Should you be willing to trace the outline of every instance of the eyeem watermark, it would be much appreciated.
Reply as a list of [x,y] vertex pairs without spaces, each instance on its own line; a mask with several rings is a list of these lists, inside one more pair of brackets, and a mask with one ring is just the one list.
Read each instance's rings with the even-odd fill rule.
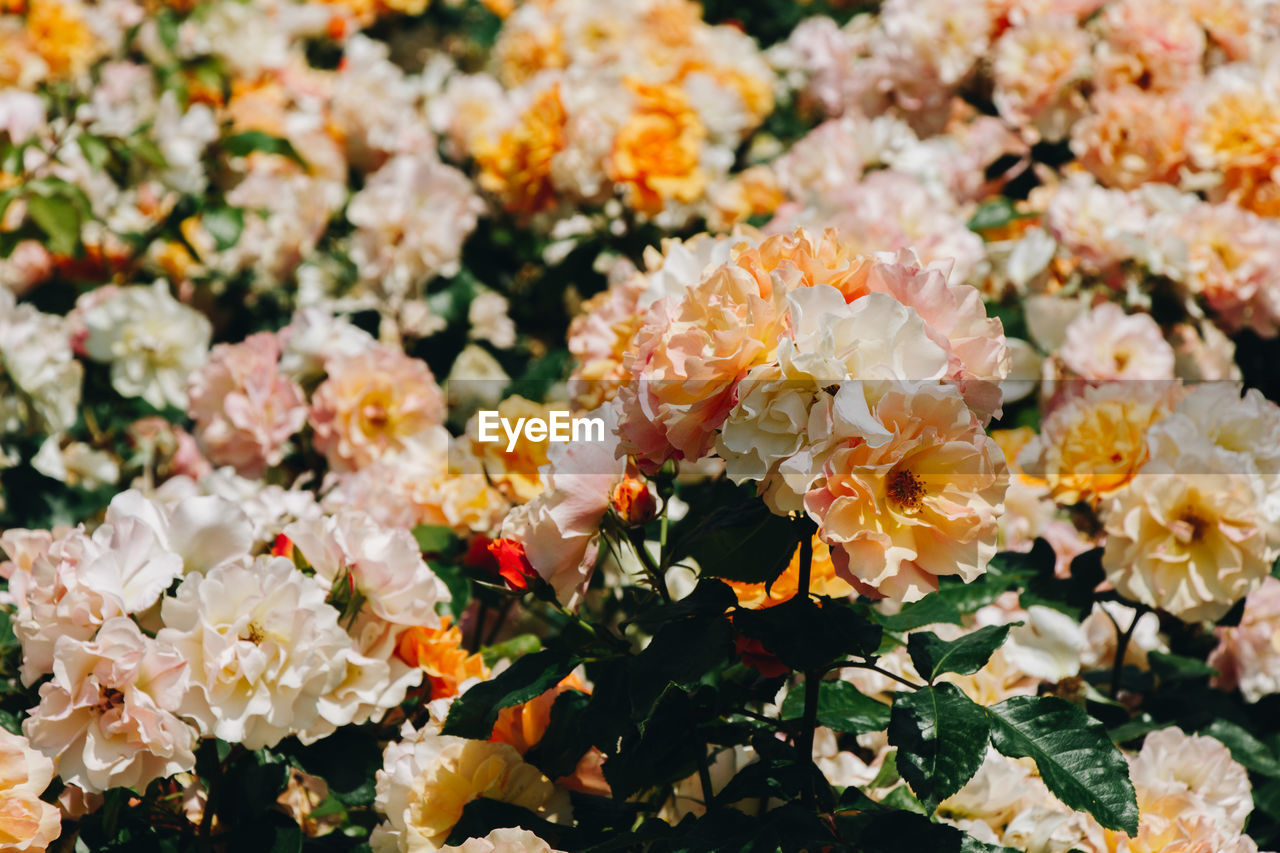
[[521,436],[533,443],[603,442],[605,438],[605,420],[597,417],[572,417],[568,411],[550,411],[550,418],[533,417],[505,418],[496,410],[478,410],[477,415],[477,440],[482,443],[498,443],[503,440],[499,433],[499,427],[507,442],[507,453],[513,452]]

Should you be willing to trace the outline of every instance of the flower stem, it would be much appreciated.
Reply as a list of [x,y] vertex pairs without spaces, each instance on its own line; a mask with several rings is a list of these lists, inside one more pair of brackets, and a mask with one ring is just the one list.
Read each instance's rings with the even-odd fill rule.
[[[817,722],[818,701],[822,674],[821,670],[809,670],[804,673],[804,709],[801,727],[796,737],[796,750],[807,760],[812,761],[814,735]],[[796,595],[808,597],[809,592],[812,564],[812,537],[806,529],[800,543],[799,575]]]
[[1111,617],[1117,633],[1117,642],[1109,687],[1109,698],[1116,699],[1119,693],[1120,681],[1129,644],[1139,621],[1146,612],[1146,608],[1140,604],[1134,607],[1134,615],[1127,629],[1121,630],[1119,624],[1114,617]]

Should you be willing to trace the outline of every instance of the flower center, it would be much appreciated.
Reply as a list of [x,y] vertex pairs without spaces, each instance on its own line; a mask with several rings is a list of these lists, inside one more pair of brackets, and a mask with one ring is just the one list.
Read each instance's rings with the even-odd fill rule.
[[265,638],[265,634],[262,628],[255,622],[250,621],[248,628],[248,632],[247,636],[240,638],[250,642],[256,645],[260,645]]
[[1178,519],[1185,528],[1185,540],[1191,542],[1198,542],[1202,540],[1209,525],[1208,521],[1192,509],[1185,509]]
[[100,687],[100,700],[93,708],[100,713],[105,713],[124,702],[124,694],[119,690],[112,687]]
[[889,499],[905,509],[914,510],[919,508],[925,493],[925,488],[922,482],[914,473],[907,469],[901,469],[891,473],[888,479],[886,490]]

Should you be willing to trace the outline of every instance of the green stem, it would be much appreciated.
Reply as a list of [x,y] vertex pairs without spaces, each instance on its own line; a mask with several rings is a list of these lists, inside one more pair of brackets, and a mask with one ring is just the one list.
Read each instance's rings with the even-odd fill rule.
[[[809,670],[804,673],[804,708],[802,724],[795,741],[797,752],[807,760],[812,761],[814,735],[817,723],[818,700],[822,674],[821,670]],[[808,598],[812,568],[812,536],[806,532],[800,543],[799,575],[796,595]]]
[[713,788],[709,773],[709,769],[706,752],[706,746],[705,743],[698,762],[698,772],[703,799],[704,811],[710,811],[711,805],[714,795]]
[[1146,612],[1145,606],[1139,605],[1134,608],[1135,613],[1127,629],[1121,630],[1118,622],[1108,613],[1117,631],[1117,643],[1109,687],[1109,696],[1113,701],[1117,698],[1120,687],[1120,681],[1129,644],[1139,621]]
[[653,586],[665,602],[670,602],[671,598],[665,580],[665,576],[645,546],[643,528],[636,528],[628,533],[629,542],[643,565],[651,580]]
[[825,671],[830,671],[842,668],[860,668],[870,670],[896,681],[914,690],[920,690],[923,686],[883,668],[868,660],[861,661],[842,661],[829,665]]

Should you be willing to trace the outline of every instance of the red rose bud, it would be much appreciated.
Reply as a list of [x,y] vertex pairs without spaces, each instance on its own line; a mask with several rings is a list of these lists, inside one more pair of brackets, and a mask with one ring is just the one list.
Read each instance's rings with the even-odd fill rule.
[[744,665],[756,670],[768,678],[784,675],[790,672],[790,668],[781,662],[777,657],[767,650],[759,640],[738,633],[735,639],[735,648]]
[[627,475],[613,490],[611,501],[614,511],[630,526],[642,525],[654,518],[657,512],[656,500],[649,489],[646,481],[638,477]]
[[291,540],[285,534],[281,533],[275,539],[271,549],[272,556],[282,556],[292,559],[294,554],[294,546]]
[[533,582],[540,578],[526,556],[524,544],[513,539],[501,538],[491,542],[487,548],[497,562],[499,574],[511,589],[520,592],[527,591]]

